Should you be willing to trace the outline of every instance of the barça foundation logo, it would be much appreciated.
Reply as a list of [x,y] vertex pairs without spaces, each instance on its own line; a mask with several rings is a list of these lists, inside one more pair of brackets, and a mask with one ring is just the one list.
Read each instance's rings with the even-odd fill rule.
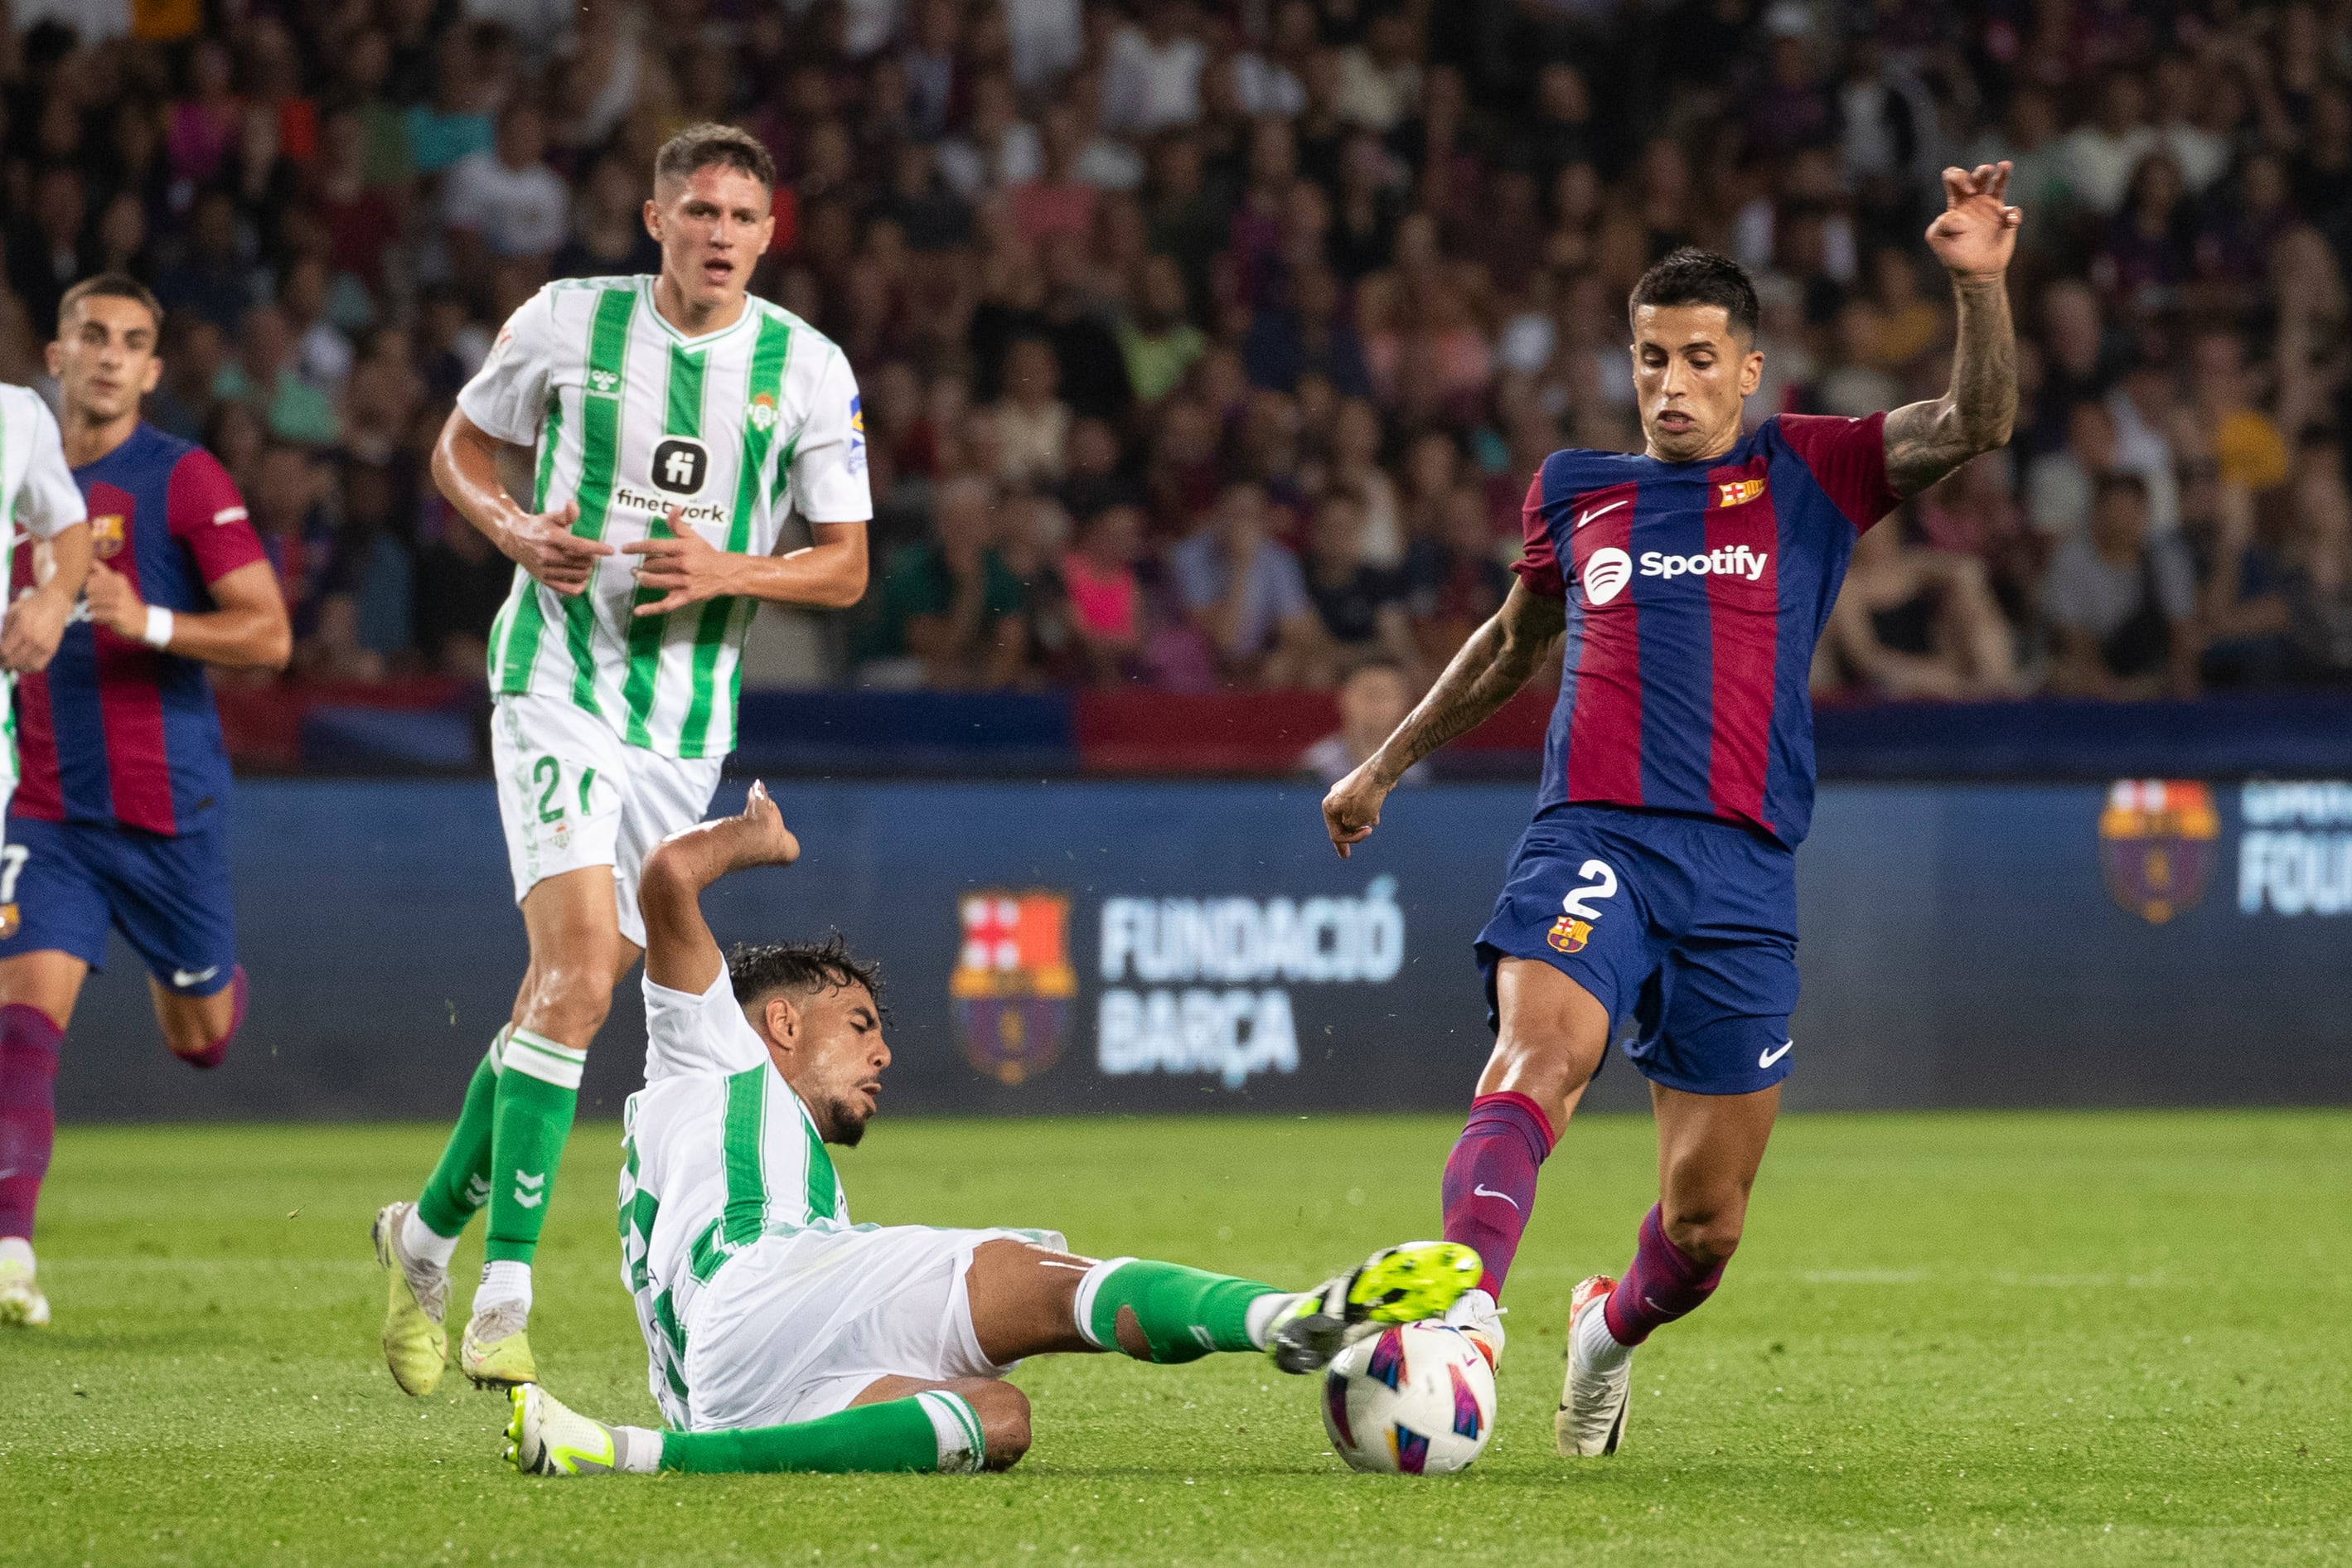
[[2219,817],[2210,787],[2199,781],[2120,781],[2112,785],[2099,823],[2100,859],[2106,888],[2118,904],[2153,924],[2161,924],[2193,908],[2200,899],[2218,857]]
[[1007,1085],[1016,1085],[1053,1066],[1064,1043],[1076,987],[1067,945],[1069,894],[1032,889],[1026,891],[986,890],[965,895],[961,901],[962,944],[950,986],[956,1025],[969,1060],[977,1069]]

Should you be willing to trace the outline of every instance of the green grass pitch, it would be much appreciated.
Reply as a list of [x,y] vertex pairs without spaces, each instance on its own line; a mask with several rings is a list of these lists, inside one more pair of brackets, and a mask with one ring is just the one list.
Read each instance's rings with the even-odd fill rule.
[[[1622,1265],[1654,1186],[1651,1129],[1637,1119],[1580,1119],[1547,1171],[1536,1220],[1512,1279],[1500,1426],[1486,1458],[1458,1479],[1353,1476],[1327,1453],[1309,1381],[1283,1379],[1249,1356],[1159,1369],[1105,1356],[1037,1361],[1017,1374],[1037,1406],[1037,1446],[1008,1477],[524,1480],[497,1462],[505,1404],[457,1378],[421,1403],[394,1390],[374,1345],[382,1293],[363,1233],[378,1203],[414,1192],[439,1138],[422,1127],[68,1129],[60,1139],[39,1240],[58,1326],[0,1339],[0,1562],[14,1563],[1788,1563],[2342,1564],[2352,1561],[2352,1115],[2334,1113],[1791,1117],[1761,1176],[1746,1247],[1714,1303],[1641,1352],[1627,1450],[1612,1461],[1561,1462],[1550,1444],[1565,1300],[1582,1273]],[[1305,1282],[1386,1242],[1432,1232],[1451,1118],[883,1123],[842,1165],[856,1215],[882,1222],[1051,1225],[1084,1251],[1157,1255],[1283,1282]],[[590,1124],[572,1142],[540,1263],[534,1339],[550,1388],[593,1413],[649,1420],[643,1355],[614,1266],[615,1128]]]

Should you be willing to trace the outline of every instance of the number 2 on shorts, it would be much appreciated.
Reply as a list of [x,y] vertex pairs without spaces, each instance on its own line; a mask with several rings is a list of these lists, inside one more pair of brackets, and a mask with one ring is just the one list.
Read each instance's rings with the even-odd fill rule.
[[533,780],[541,781],[544,786],[539,797],[539,821],[551,824],[565,816],[563,805],[551,804],[561,783],[561,763],[552,755],[542,755],[532,764]]
[[1605,912],[1593,907],[1591,900],[1608,899],[1617,892],[1619,885],[1617,874],[1607,863],[1598,858],[1590,858],[1580,868],[1580,875],[1588,879],[1563,897],[1562,907],[1567,914],[1589,921],[1599,921]]

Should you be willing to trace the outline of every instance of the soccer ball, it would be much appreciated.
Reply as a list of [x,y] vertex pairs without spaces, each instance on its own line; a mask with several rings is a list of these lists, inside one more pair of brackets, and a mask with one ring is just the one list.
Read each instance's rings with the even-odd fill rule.
[[1444,1474],[1462,1470],[1480,1456],[1492,1432],[1496,1396],[1492,1371],[1481,1352],[1460,1331],[1436,1321],[1391,1326],[1347,1347],[1330,1363],[1324,1384],[1323,1417],[1334,1451],[1356,1470],[1394,1474]]

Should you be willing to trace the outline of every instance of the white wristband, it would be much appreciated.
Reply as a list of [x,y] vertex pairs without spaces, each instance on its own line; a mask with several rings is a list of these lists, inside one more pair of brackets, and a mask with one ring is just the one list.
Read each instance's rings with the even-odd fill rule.
[[175,618],[173,610],[156,605],[148,605],[146,611],[146,622],[142,640],[158,649],[167,649],[173,635]]

